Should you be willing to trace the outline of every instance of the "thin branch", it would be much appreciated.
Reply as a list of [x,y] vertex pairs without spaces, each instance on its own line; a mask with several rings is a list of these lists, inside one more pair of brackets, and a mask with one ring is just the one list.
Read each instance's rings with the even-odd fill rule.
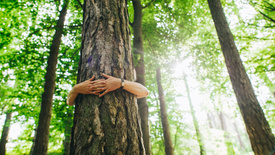
[[155,56],[156,56],[155,50],[154,49],[151,43],[151,42],[145,34],[144,35],[147,40],[152,51]]
[[149,6],[156,1],[154,0],[152,0],[143,7],[141,8],[143,9],[147,8]]
[[269,11],[274,11],[275,9],[275,5],[272,4],[265,0],[264,0],[264,4],[265,3],[269,6],[265,6],[266,10]]
[[32,36],[33,34],[37,33],[42,30],[46,30],[44,29],[48,30],[52,28],[54,28],[56,27],[52,27],[52,25],[49,26],[49,27],[38,29],[37,30],[30,33],[26,38],[28,38]]
[[263,16],[267,18],[271,21],[275,23],[275,20],[263,13],[264,12],[259,11]]
[[262,26],[255,24],[249,24],[248,22],[248,25],[257,27],[270,28],[274,28],[275,26],[275,25],[266,26]]
[[130,22],[129,20],[129,24],[132,28],[133,26],[133,22]]
[[84,9],[83,6],[83,4],[81,4],[80,0],[77,0],[77,1],[81,7],[83,9]]
[[78,27],[82,27],[84,25],[81,24],[79,25],[65,25],[63,26],[71,28]]
[[248,36],[235,36],[238,38],[251,39],[264,40],[275,40],[273,39],[265,38],[261,38]]

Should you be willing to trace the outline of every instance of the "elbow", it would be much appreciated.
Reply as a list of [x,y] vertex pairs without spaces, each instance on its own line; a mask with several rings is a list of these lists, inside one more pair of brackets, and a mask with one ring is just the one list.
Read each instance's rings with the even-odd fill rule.
[[74,102],[70,102],[69,99],[66,101],[67,105],[72,106],[74,105]]
[[144,92],[143,90],[141,94],[137,96],[137,98],[141,98],[145,97],[149,95],[149,91],[145,88]]
[[149,92],[146,88],[145,94],[144,98],[145,97],[149,95]]

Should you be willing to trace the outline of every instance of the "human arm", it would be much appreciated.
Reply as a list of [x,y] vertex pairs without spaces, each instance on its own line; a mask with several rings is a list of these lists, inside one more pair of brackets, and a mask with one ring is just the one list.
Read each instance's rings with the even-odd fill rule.
[[67,104],[71,106],[75,104],[74,102],[76,98],[79,93],[82,94],[86,94],[101,95],[98,93],[103,91],[106,84],[104,83],[106,83],[104,79],[97,80],[93,81],[95,77],[94,75],[92,78],[81,83],[75,85],[69,93],[67,99]]
[[[123,88],[125,90],[135,95],[137,95],[137,99],[138,98],[146,97],[149,93],[146,87],[145,87],[141,84],[136,82],[132,82],[130,81],[124,80],[125,84]],[[109,92],[113,91],[121,87],[121,79],[117,78],[104,74],[103,75],[106,79],[107,77],[106,81],[106,85],[105,89],[106,89],[103,93],[98,96],[101,97],[108,93]]]

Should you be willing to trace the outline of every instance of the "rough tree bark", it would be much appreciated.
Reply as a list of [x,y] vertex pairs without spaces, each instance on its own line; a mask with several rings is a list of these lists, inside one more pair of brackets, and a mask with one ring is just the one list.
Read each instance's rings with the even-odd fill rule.
[[[72,130],[70,154],[74,155],[76,154],[81,155],[90,154],[98,155],[102,154],[111,155],[116,154],[120,155],[124,154],[131,155],[145,154],[139,117],[138,112],[137,101],[134,95],[122,89],[118,89],[105,95],[101,98],[93,95],[79,95],[76,100],[74,123]],[[126,0],[115,1],[103,0],[85,0],[84,5],[82,40],[81,56],[79,64],[78,83],[86,80],[95,75],[96,79],[102,78],[100,73],[103,73],[128,80],[133,81],[133,67],[130,40],[130,36],[128,16]]]
[[174,150],[171,138],[169,124],[166,109],[164,94],[161,82],[161,77],[160,68],[157,68],[156,71],[156,75],[158,87],[159,98],[160,102],[161,122],[162,122],[163,132],[164,136],[165,150],[166,155],[172,155],[174,154]]
[[[142,26],[142,6],[140,0],[132,0],[134,9],[134,20],[132,25],[134,37],[133,42],[133,47],[134,55],[139,56],[140,59],[138,60],[136,65],[135,66],[137,78],[137,82],[138,82],[145,86],[145,76],[144,55],[143,47]],[[150,135],[149,131],[148,118],[149,114],[148,113],[148,109],[147,98],[145,97],[137,100],[138,104],[139,112],[141,119],[141,124],[143,135],[144,144],[146,152],[147,155],[151,155],[150,140]]]
[[64,0],[63,6],[58,19],[56,29],[50,49],[50,54],[48,58],[47,65],[46,73],[45,77],[44,92],[42,96],[41,110],[40,112],[38,125],[37,130],[37,135],[34,144],[33,154],[36,155],[45,155],[47,154],[49,135],[49,129],[51,117],[53,100],[53,96],[55,88],[56,68],[58,58],[59,48],[60,46],[63,29],[65,18],[67,12],[67,8],[69,1],[70,0]]
[[2,132],[0,144],[0,155],[5,155],[6,149],[6,144],[8,141],[8,136],[10,127],[10,123],[12,114],[12,112],[7,112],[6,115],[6,117]]
[[275,139],[273,134],[257,99],[251,84],[241,60],[239,53],[235,44],[233,36],[231,32],[228,24],[226,20],[220,0],[208,0],[208,2],[212,16],[216,29],[228,71],[230,78],[237,100],[242,115],[245,123],[247,132],[249,136],[253,151],[257,155],[266,155],[270,154],[275,148]]
[[204,145],[202,141],[202,136],[200,132],[198,123],[197,119],[195,115],[195,111],[193,106],[190,94],[188,83],[186,77],[186,75],[183,71],[183,77],[184,81],[187,94],[188,99],[191,112],[192,116],[195,129],[197,138],[199,144],[200,150],[200,155],[202,155],[206,154],[204,147]]

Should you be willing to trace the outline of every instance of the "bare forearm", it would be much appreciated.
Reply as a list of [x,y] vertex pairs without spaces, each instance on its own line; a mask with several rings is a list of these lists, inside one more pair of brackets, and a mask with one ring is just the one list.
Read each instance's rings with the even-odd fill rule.
[[145,88],[142,84],[135,82],[133,82],[125,80],[125,87],[124,85],[123,89],[133,94],[137,95],[137,99],[138,98],[146,97],[149,93],[146,87]]
[[77,95],[80,93],[76,92],[75,88],[76,90],[75,86],[69,93],[67,99],[67,104],[71,106],[75,104],[75,100],[77,96]]
[[75,85],[69,93],[68,95],[67,102],[68,105],[73,105],[75,104],[75,100],[79,93],[80,94],[87,94],[100,95],[100,91],[101,92],[106,89],[104,89],[105,84],[105,80],[101,79],[93,81],[95,77],[94,75],[91,79],[85,81]]

